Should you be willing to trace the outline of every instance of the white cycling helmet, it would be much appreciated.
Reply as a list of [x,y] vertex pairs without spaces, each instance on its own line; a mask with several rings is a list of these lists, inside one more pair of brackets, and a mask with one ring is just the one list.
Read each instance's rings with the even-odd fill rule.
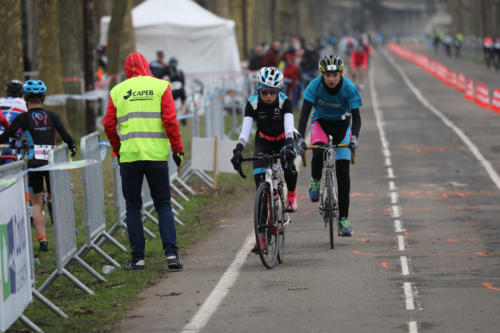
[[278,68],[274,67],[264,67],[260,69],[258,87],[260,89],[267,87],[277,88],[278,89],[282,87],[284,78],[283,74],[280,72]]

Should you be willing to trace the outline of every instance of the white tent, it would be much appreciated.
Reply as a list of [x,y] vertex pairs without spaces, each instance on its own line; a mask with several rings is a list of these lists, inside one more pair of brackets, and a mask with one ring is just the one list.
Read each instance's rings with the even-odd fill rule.
[[[170,57],[176,57],[179,61],[178,67],[188,74],[203,73],[229,73],[240,72],[241,68],[237,44],[234,31],[234,21],[221,18],[208,11],[191,0],[146,0],[132,10],[132,18],[135,31],[136,50],[144,54],[148,61],[156,60],[156,50],[163,50],[167,62]],[[106,42],[110,16],[101,18],[101,34],[100,39],[101,43]]]

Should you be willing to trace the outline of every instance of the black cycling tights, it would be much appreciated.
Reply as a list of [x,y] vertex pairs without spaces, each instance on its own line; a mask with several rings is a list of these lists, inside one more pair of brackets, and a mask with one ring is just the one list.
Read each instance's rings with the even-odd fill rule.
[[[297,172],[295,168],[295,166],[292,167],[294,168],[287,168],[284,173],[285,182],[287,186],[288,191],[293,191],[296,189],[297,179]],[[264,173],[254,174],[255,185],[256,183],[256,189],[265,179],[265,175]]]
[[[350,194],[350,160],[336,160],[336,174],[338,187],[339,207],[339,213],[340,217],[348,217],[350,200],[349,196]],[[312,177],[316,179],[320,179],[322,174],[323,160],[323,150],[319,149],[313,149],[312,170]]]

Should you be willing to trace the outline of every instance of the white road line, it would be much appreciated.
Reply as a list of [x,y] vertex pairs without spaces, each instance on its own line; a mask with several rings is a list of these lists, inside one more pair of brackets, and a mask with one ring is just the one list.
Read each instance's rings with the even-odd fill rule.
[[409,310],[413,310],[415,309],[413,293],[412,288],[412,286],[410,282],[405,282],[404,281],[403,286],[405,297],[406,309]]
[[409,79],[406,74],[402,69],[384,49],[383,54],[396,69],[410,89],[425,107],[441,119],[444,124],[453,130],[458,137],[462,140],[476,158],[483,166],[490,177],[497,187],[500,189],[500,177],[490,163],[482,154],[474,143],[468,138],[466,134],[443,114],[426,100],[421,93]]
[[392,178],[391,179],[395,178],[394,173],[392,167],[388,167],[390,168],[387,168],[388,178]]
[[237,279],[243,264],[248,256],[250,249],[250,244],[255,236],[253,232],[250,232],[243,243],[234,260],[220,279],[215,287],[197,312],[192,318],[189,323],[184,326],[182,333],[186,333],[199,332],[206,325],[221,303],[222,301],[229,292]]
[[406,230],[402,228],[402,224],[400,220],[399,219],[395,219],[397,220],[394,220],[395,230],[395,232],[402,232]]
[[401,215],[401,211],[400,206],[396,205],[392,205],[392,217],[395,218],[399,218]]
[[[384,128],[383,115],[378,106],[377,94],[375,90],[374,79],[374,72],[373,66],[370,68],[369,81],[372,103],[378,129],[382,145],[382,152],[385,158],[385,165],[388,167],[387,170],[389,178],[395,178],[390,158],[391,154],[388,146],[388,142],[386,138]],[[399,199],[394,181],[389,181],[389,185],[392,207],[392,216],[394,219],[395,232],[403,232],[402,222],[399,218],[401,214],[400,206],[395,205]],[[405,296],[406,310],[415,310],[412,286],[410,282],[404,282],[403,287]],[[408,261],[406,256],[400,256],[402,275],[407,277],[409,273]],[[408,324],[408,329],[409,333],[418,333],[417,321],[410,321]],[[398,247],[400,251],[405,251],[405,246],[404,238],[402,235],[398,235]]]
[[393,191],[397,189],[395,185],[394,181],[389,181],[389,188],[392,192]]
[[391,204],[397,204],[398,202],[398,193],[396,192],[390,192],[391,200]]
[[399,251],[404,251],[406,250],[405,247],[404,237],[402,235],[398,235],[398,247]]
[[406,256],[402,256],[400,257],[401,267],[402,275],[407,276],[409,275],[409,271],[407,258]]
[[408,327],[409,333],[418,333],[417,321],[416,323],[416,321],[412,321],[408,323]]

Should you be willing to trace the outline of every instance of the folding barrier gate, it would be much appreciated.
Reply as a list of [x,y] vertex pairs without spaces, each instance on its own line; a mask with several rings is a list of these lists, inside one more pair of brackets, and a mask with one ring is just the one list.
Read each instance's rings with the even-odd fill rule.
[[[63,275],[84,291],[90,294],[94,295],[93,291],[86,286],[68,271],[66,267],[73,262],[77,262],[90,273],[99,280],[106,282],[106,279],[97,272],[79,257],[77,253],[76,232],[74,217],[71,176],[66,169],[63,170],[50,170],[50,182],[52,193],[52,203],[56,249],[56,262],[57,268],[40,287],[38,291],[43,292],[58,276]],[[69,162],[68,153],[68,149],[65,143],[54,148],[49,157],[49,164]]]
[[104,237],[121,250],[127,253],[127,249],[111,236],[106,230],[106,223],[104,201],[104,193],[102,167],[101,149],[99,145],[99,133],[95,132],[81,138],[81,142],[80,146],[82,159],[99,161],[97,163],[83,168],[82,179],[84,194],[85,220],[84,224],[86,232],[86,243],[78,252],[78,256],[82,256],[92,249],[115,266],[120,267],[119,263],[112,258],[99,247],[96,242],[100,237]]

